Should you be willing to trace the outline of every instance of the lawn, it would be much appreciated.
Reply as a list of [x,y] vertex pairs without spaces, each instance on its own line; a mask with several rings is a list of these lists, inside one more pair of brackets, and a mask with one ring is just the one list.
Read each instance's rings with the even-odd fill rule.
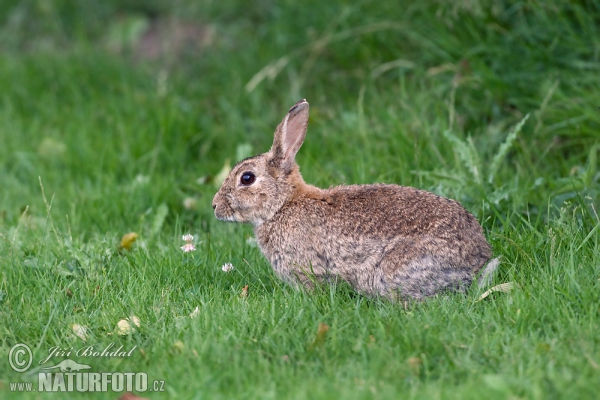
[[[144,398],[237,399],[597,399],[600,380],[600,172],[597,159],[600,146],[600,1],[497,2],[287,1],[200,1],[8,1],[0,7],[0,398],[49,398],[86,397],[90,394],[17,392],[10,383],[37,383],[41,368],[69,359],[90,366],[92,372],[147,373],[148,391],[132,391]],[[314,291],[296,291],[279,280],[255,244],[251,227],[216,221],[210,204],[222,177],[239,159],[269,150],[274,129],[291,105],[303,97],[312,104],[307,140],[297,156],[305,181],[323,187],[341,184],[383,182],[418,187],[458,200],[479,219],[501,265],[491,286],[512,281],[512,292],[496,292],[478,302],[481,290],[432,298],[408,307],[358,295],[345,285],[317,287]],[[23,373],[10,367],[11,348],[25,343],[32,351],[32,365]],[[195,251],[182,252],[184,234],[192,234]],[[123,392],[94,392],[96,398],[117,399]],[[88,354],[108,348],[128,353],[110,356]]]

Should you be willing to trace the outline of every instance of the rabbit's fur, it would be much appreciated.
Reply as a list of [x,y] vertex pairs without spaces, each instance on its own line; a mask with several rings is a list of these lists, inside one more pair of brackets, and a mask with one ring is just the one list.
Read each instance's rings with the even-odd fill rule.
[[303,99],[293,106],[275,131],[274,142],[269,152],[240,161],[232,170],[213,199],[214,214],[220,220],[251,223],[260,248],[278,275],[287,282],[311,287],[314,281],[327,281],[342,279],[363,294],[381,296],[396,300],[421,299],[444,290],[464,290],[492,255],[478,220],[457,202],[415,188],[383,184],[340,186],[324,190],[305,183],[294,159],[305,138],[309,115],[309,104]]

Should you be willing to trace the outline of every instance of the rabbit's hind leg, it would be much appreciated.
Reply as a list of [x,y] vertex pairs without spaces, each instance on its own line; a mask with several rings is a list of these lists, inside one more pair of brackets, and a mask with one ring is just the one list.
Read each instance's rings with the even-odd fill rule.
[[472,269],[468,267],[456,267],[456,261],[442,255],[432,255],[427,249],[431,248],[431,243],[418,242],[403,243],[403,246],[397,246],[383,258],[380,264],[381,275],[378,290],[381,295],[395,300],[402,299],[414,299],[419,300],[444,291],[463,291],[470,286],[473,278]]

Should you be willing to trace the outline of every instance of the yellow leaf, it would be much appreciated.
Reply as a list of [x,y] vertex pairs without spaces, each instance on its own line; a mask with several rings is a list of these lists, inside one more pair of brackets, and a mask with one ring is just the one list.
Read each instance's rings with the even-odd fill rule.
[[240,295],[240,297],[244,298],[248,297],[248,295],[249,285],[245,285],[242,289],[242,291]]
[[131,318],[125,319],[120,320],[117,325],[117,334],[120,335],[125,336],[135,332],[136,328],[140,328],[140,319],[136,316],[132,316]]
[[407,360],[407,362],[413,374],[418,375],[420,374],[421,367],[423,363],[421,359],[421,358],[416,357],[412,357]]
[[484,299],[494,292],[510,293],[515,287],[519,287],[513,282],[508,282],[506,283],[500,284],[493,287],[488,290],[481,295],[476,302],[480,301]]
[[133,243],[137,240],[138,236],[138,234],[134,232],[129,232],[123,236],[121,241],[120,248],[127,249],[125,250],[130,250]]
[[181,353],[185,348],[185,347],[184,343],[180,340],[176,340],[173,345],[172,348],[176,353]]
[[330,328],[327,324],[323,323],[319,323],[317,332],[315,336],[315,338],[311,345],[309,346],[309,350],[314,350],[314,349],[323,345],[325,341],[327,333]]

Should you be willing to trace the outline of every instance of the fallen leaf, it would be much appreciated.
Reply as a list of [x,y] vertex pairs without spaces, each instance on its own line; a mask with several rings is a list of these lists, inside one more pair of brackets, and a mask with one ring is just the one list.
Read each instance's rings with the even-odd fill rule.
[[416,357],[412,357],[407,360],[408,365],[414,375],[419,375],[421,366],[422,366],[422,361],[420,358]]
[[178,353],[182,352],[185,348],[185,347],[184,343],[180,340],[176,340],[178,341],[175,341],[172,347],[173,350]]
[[493,287],[488,290],[481,295],[476,302],[480,301],[484,299],[490,295],[491,293],[496,292],[509,293],[517,287],[519,286],[514,283],[515,282],[508,282],[506,283],[500,284]]
[[87,327],[77,324],[72,324],[71,327],[73,331],[74,334],[82,340],[85,341],[87,340]]
[[327,324],[323,323],[319,323],[317,332],[314,340],[309,347],[309,350],[313,350],[323,345],[325,341],[327,333],[328,332],[330,328]]
[[131,232],[124,235],[121,240],[120,248],[127,250],[131,250],[131,248],[133,244],[137,239],[138,238],[138,234],[134,232]]
[[140,326],[140,319],[135,316],[130,317],[132,318],[124,319],[120,320],[117,325],[117,334],[123,336],[128,335],[136,331],[136,327],[139,328]]
[[248,291],[249,285],[246,285],[242,288],[242,292],[240,293],[240,297],[244,298],[248,297]]

